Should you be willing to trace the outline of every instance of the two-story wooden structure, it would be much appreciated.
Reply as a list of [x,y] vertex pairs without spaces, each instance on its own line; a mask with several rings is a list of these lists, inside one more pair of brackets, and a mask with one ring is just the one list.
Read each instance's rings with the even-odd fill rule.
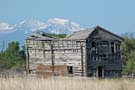
[[34,73],[41,74],[50,75],[75,76],[79,76],[100,77],[114,77],[121,76],[122,66],[120,48],[121,43],[123,39],[119,36],[115,34],[114,34],[107,30],[99,26],[97,26],[92,28],[75,32],[67,37],[62,39],[53,37],[45,33],[41,32],[35,33],[30,36],[26,38],[26,44],[25,42],[26,48],[27,64],[27,68],[30,73]]

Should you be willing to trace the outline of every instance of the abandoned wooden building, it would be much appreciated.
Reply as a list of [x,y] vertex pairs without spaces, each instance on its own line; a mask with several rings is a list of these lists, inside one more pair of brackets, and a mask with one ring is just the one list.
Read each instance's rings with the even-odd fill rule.
[[60,76],[78,76],[99,77],[108,77],[121,76],[122,67],[121,58],[120,45],[123,39],[119,36],[110,32],[103,28],[99,26],[97,26],[92,28],[75,32],[67,37],[62,39],[54,37],[42,32],[34,33],[30,36],[26,38],[26,42],[25,44],[26,48],[27,64],[27,68],[28,72],[32,73],[43,74],[47,76],[53,75]]

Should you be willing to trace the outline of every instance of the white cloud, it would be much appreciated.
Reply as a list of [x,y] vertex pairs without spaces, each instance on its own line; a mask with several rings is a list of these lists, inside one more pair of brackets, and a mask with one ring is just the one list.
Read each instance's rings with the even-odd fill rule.
[[0,33],[6,33],[15,31],[14,26],[9,24],[5,22],[0,22]]
[[14,27],[8,24],[9,23],[1,22],[0,25],[0,30],[12,30],[13,28]]
[[53,23],[61,25],[64,25],[70,21],[66,19],[53,18],[52,18],[50,19],[49,19],[47,23]]

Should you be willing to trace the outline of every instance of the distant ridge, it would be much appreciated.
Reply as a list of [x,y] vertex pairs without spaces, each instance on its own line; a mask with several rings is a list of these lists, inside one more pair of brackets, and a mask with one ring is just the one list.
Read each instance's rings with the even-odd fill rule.
[[16,24],[9,24],[4,22],[0,22],[0,40],[1,40],[5,41],[6,44],[11,41],[16,41],[20,42],[21,45],[23,45],[24,41],[25,38],[30,35],[34,32],[42,31],[47,33],[60,34],[70,34],[76,31],[83,29],[80,25],[72,21],[65,19],[55,18],[51,18],[50,20],[49,18],[47,22],[46,22],[38,20],[24,20]]

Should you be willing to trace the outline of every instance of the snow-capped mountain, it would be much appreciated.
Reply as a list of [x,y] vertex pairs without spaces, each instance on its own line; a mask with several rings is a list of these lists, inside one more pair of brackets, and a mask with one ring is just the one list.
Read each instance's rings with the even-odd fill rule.
[[25,33],[38,31],[39,30],[43,30],[47,27],[45,22],[44,22],[37,20],[24,20],[20,22],[15,25],[16,30],[20,30],[25,32]]
[[81,29],[80,25],[74,22],[72,22],[66,19],[65,19],[54,18],[50,19],[46,22],[41,21],[37,20],[26,20],[22,21],[19,23],[15,25],[16,29],[18,30],[22,30],[26,33],[31,32],[39,31],[43,30],[45,32],[58,34],[62,33],[67,34],[69,34],[75,31],[77,31]]
[[52,18],[51,19],[47,19],[49,20],[45,22],[46,21],[34,20],[26,20],[20,21],[20,22],[15,24],[11,24],[3,22],[0,22],[0,40],[4,40],[7,44],[10,41],[19,41],[21,44],[22,45],[24,41],[24,39],[28,36],[32,34],[32,32],[41,31],[43,31],[49,33],[53,33],[58,34],[62,33],[63,34],[70,34],[76,31],[83,29],[84,28],[80,27],[80,25],[74,22],[70,21],[66,19]]
[[46,30],[49,32],[59,34],[60,33],[71,34],[71,33],[82,29],[79,24],[78,24],[74,22],[72,22],[66,19],[62,19],[54,18],[53,19],[49,19],[47,23],[46,22],[47,25]]

